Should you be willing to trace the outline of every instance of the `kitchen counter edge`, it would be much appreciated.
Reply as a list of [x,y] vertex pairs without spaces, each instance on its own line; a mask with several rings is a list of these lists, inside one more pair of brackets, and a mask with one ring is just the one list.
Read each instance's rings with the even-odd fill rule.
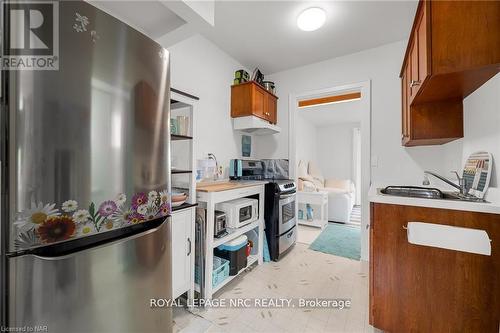
[[431,208],[447,209],[461,211],[478,212],[496,214],[500,214],[500,202],[469,202],[449,200],[416,198],[393,196],[380,193],[380,190],[386,187],[386,186],[378,184],[372,184],[368,194],[368,200],[372,203],[377,203],[401,205],[422,207]]

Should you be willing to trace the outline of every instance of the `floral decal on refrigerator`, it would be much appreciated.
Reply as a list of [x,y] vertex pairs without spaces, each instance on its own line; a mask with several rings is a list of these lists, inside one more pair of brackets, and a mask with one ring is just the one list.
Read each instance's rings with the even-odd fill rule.
[[107,200],[97,205],[92,201],[88,207],[81,208],[76,200],[66,200],[59,209],[54,203],[47,204],[31,202],[31,207],[17,214],[14,224],[17,229],[17,236],[14,243],[17,250],[25,249],[35,246],[48,244],[110,230],[167,216],[171,211],[170,198],[168,191],[153,191],[147,193],[135,193],[128,204],[126,194],[120,194],[113,200]]

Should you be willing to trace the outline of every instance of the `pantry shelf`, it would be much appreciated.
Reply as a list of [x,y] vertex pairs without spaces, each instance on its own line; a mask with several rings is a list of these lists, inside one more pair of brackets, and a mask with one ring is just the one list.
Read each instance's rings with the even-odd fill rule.
[[212,293],[216,293],[218,291],[223,287],[226,285],[241,273],[251,266],[253,264],[258,262],[258,256],[251,255],[247,257],[247,266],[239,271],[236,275],[232,276],[230,276],[225,280],[223,281],[212,290]]
[[254,222],[247,225],[232,231],[227,235],[221,238],[215,238],[213,244],[213,248],[215,248],[234,239],[243,234],[258,227],[259,225],[259,220]]

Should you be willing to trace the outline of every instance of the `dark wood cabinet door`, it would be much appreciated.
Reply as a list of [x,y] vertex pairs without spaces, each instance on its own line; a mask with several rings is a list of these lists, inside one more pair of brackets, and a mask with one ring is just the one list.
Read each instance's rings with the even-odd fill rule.
[[428,4],[424,4],[423,10],[422,8],[417,19],[417,24],[415,32],[417,38],[418,50],[418,80],[417,93],[422,87],[426,79],[430,74],[430,56],[431,52],[430,45],[428,38],[428,30],[430,30],[430,26],[427,21],[428,13]]
[[277,98],[271,95],[267,95],[267,101],[266,116],[269,121],[273,124],[277,124]]
[[418,47],[418,37],[414,36],[413,42],[410,51],[410,76],[409,91],[410,101],[412,101],[418,91],[419,79],[419,70]]
[[265,110],[267,102],[267,97],[264,91],[255,85],[253,86],[252,87],[252,99],[251,103],[252,107],[252,114],[258,117],[266,119]]
[[408,79],[407,70],[405,70],[401,79],[402,93],[402,143],[403,145],[408,138],[409,138],[408,121],[409,116],[408,111],[409,111],[408,106]]
[[[386,204],[372,204],[372,212],[370,256],[370,319],[373,326],[388,332],[469,332],[498,333],[500,316],[500,215]],[[492,255],[488,256],[412,244],[408,243],[406,227],[409,222],[424,222],[485,230],[491,239]]]

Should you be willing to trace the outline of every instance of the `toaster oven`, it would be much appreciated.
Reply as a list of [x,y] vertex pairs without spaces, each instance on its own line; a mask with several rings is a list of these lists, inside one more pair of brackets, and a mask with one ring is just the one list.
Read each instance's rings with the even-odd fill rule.
[[258,200],[249,198],[241,198],[217,204],[216,205],[216,209],[225,213],[226,215],[226,226],[229,228],[235,229],[258,220]]

